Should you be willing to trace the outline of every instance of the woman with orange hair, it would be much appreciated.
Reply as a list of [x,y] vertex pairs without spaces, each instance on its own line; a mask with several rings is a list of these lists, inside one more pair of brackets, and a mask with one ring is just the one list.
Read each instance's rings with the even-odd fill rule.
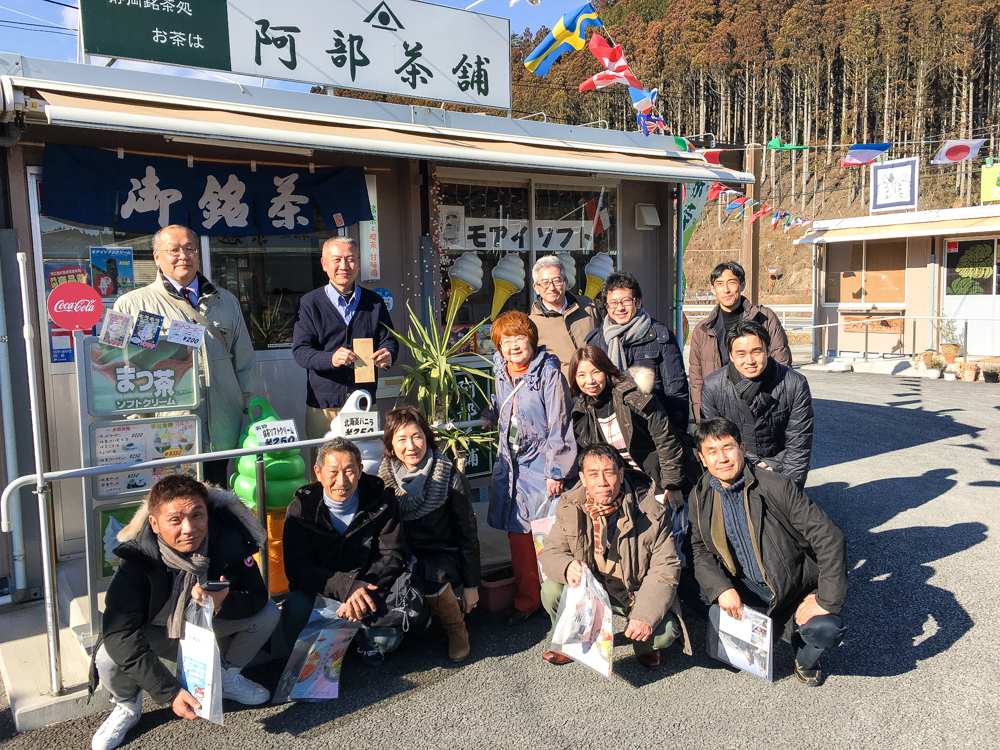
[[568,385],[557,358],[538,345],[538,329],[525,313],[510,311],[499,316],[492,325],[491,338],[497,350],[494,356],[495,389],[492,406],[482,416],[499,427],[498,457],[494,466],[488,518],[489,526],[508,533],[517,590],[513,609],[508,616],[507,625],[520,625],[540,607],[540,586],[530,525],[532,520],[549,514],[553,498],[561,494],[575,462],[576,446],[570,414],[572,405]]

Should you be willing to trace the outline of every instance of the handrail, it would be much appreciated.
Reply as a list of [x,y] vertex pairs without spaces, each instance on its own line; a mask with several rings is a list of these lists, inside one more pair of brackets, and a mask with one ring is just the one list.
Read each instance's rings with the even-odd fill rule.
[[525,120],[542,115],[542,122],[547,122],[547,118],[546,114],[543,110],[542,112],[538,112],[531,114],[525,115],[516,119],[520,120]]

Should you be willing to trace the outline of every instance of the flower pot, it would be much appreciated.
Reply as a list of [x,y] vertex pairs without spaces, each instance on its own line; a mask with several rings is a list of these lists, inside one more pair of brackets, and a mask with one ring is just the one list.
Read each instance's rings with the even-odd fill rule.
[[977,379],[978,371],[978,367],[975,365],[966,365],[962,371],[962,380],[966,382],[973,382]]
[[512,568],[508,567],[483,574],[480,587],[480,602],[485,610],[492,613],[504,611],[512,607],[517,589]]
[[922,353],[923,365],[928,366],[930,362],[934,355],[934,352],[930,351],[926,351]]
[[941,377],[942,371],[936,368],[928,368],[926,372],[926,377],[933,379],[938,379]]
[[955,381],[957,378],[957,374],[953,372],[944,372],[944,379],[947,381]]
[[996,383],[1000,382],[1000,372],[992,371],[983,371],[983,380],[988,383]]
[[944,343],[940,345],[942,353],[947,364],[953,364],[961,348],[959,344],[953,343]]

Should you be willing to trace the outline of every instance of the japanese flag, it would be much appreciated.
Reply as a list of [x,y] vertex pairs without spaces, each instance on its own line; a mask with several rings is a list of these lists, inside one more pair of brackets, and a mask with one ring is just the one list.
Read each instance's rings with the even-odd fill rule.
[[947,140],[934,158],[931,163],[936,165],[954,163],[959,162],[977,157],[980,150],[987,140],[983,139],[972,139],[970,140]]

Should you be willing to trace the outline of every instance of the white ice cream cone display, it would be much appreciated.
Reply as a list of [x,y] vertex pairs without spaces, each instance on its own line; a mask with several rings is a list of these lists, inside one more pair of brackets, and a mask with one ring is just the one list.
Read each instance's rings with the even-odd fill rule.
[[556,254],[562,263],[567,280],[566,285],[566,290],[573,292],[576,288],[576,277],[577,277],[575,261],[570,253],[565,252]]
[[491,319],[495,319],[500,312],[504,304],[510,296],[524,289],[525,283],[525,266],[523,261],[517,253],[509,253],[503,257],[492,271],[494,282],[494,295],[491,313]]
[[475,252],[466,252],[456,260],[449,270],[451,293],[447,310],[447,319],[452,321],[457,310],[470,295],[480,290],[483,284],[483,270],[482,261]]

